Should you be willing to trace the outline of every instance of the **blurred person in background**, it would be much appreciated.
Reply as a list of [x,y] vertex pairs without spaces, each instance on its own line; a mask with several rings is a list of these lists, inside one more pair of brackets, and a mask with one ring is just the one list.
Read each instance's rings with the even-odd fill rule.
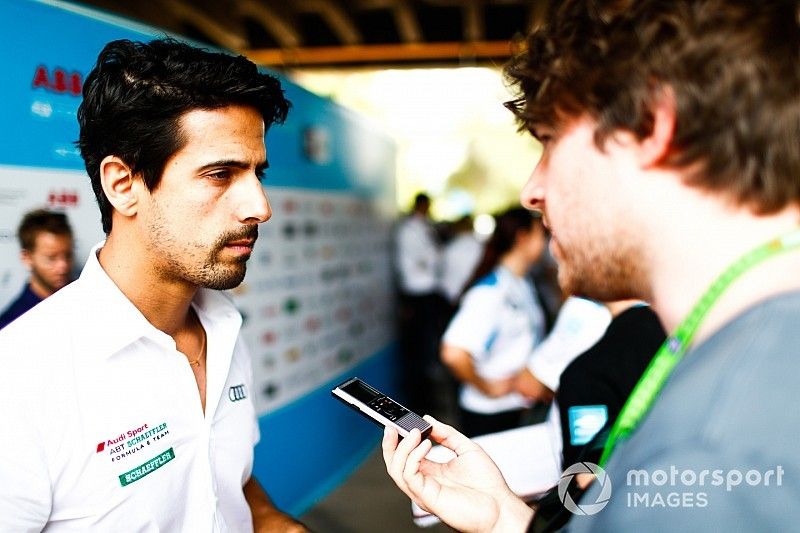
[[497,216],[495,230],[486,244],[483,256],[474,273],[457,311],[446,330],[441,343],[441,359],[461,384],[459,399],[461,429],[466,435],[475,436],[518,427],[531,402],[515,391],[516,377],[533,349],[544,337],[545,323],[544,314],[527,273],[540,257],[545,246],[545,230],[540,217],[523,208],[513,208]]
[[[562,373],[548,421],[553,431],[560,432],[560,438],[553,441],[561,444],[558,470],[566,470],[579,463],[599,463],[610,431],[625,403],[666,336],[659,319],[649,306],[639,300],[621,300],[604,303],[613,318],[600,340],[570,363]],[[563,528],[573,515],[565,507],[558,485],[536,501],[536,531],[557,530]],[[578,474],[583,484],[594,478],[589,474]]]
[[30,309],[69,283],[73,265],[73,233],[65,213],[36,209],[25,214],[18,228],[17,234],[21,249],[20,259],[30,273],[27,284],[17,298],[7,306],[0,316],[0,330]]
[[401,374],[402,388],[407,398],[406,405],[411,409],[421,413],[432,413],[438,409],[436,388],[441,379],[438,358],[438,346],[443,326],[446,304],[440,290],[441,262],[441,249],[438,237],[430,216],[431,197],[424,193],[418,193],[415,198],[412,211],[399,221],[395,234],[395,268],[398,280],[399,300],[399,338],[401,350]]
[[560,377],[565,368],[576,358],[597,342],[605,332],[611,320],[611,316],[606,306],[599,302],[571,295],[561,306],[552,329],[546,337],[529,355],[525,364],[521,369],[515,382],[516,391],[531,400],[550,401],[558,387]]
[[603,446],[585,451],[584,446],[594,439],[601,430],[610,430],[610,424],[615,421],[629,395],[665,338],[666,334],[658,318],[649,306],[639,300],[623,300],[604,303],[613,318],[600,340],[572,361],[561,374],[555,397],[555,404],[559,414],[562,437],[562,466],[567,467],[579,461],[599,462]]
[[448,323],[457,309],[461,297],[467,287],[466,286],[483,255],[484,245],[476,236],[473,226],[473,217],[466,215],[456,220],[452,225],[452,237],[444,246],[442,256],[442,267],[441,282],[442,292],[449,304],[449,313],[447,317]]

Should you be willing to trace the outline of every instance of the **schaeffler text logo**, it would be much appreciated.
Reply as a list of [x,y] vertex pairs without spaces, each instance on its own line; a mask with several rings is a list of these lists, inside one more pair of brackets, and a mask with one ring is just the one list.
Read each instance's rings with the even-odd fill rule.
[[[594,463],[586,462],[580,462],[572,465],[564,471],[558,484],[557,489],[559,497],[565,508],[574,514],[581,515],[593,515],[601,511],[609,502],[611,495],[612,487],[611,482],[604,469]],[[585,502],[579,505],[573,499],[567,490],[577,474],[591,474],[595,476],[594,483],[598,484],[601,488],[595,503]]]

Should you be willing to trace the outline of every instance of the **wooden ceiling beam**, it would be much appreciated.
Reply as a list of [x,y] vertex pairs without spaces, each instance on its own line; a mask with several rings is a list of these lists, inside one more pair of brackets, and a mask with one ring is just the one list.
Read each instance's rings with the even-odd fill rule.
[[348,45],[357,45],[361,43],[363,39],[357,27],[346,12],[339,3],[332,0],[295,0],[293,5],[296,10],[303,11],[317,12],[331,28],[343,44]]
[[467,0],[463,5],[464,16],[463,27],[463,32],[464,40],[471,42],[484,40],[485,32],[483,13],[483,6],[481,0]]
[[358,10],[375,10],[380,9],[391,11],[393,16],[400,41],[406,43],[416,43],[424,40],[416,12],[410,0],[360,0],[357,4]]
[[399,37],[404,43],[417,43],[423,40],[423,36],[421,30],[415,11],[407,0],[397,0],[392,8],[392,10]]
[[183,0],[171,0],[159,2],[163,7],[168,10],[176,17],[195,26],[216,44],[222,47],[237,51],[248,48],[249,44],[242,28],[234,28],[229,25],[224,25],[204,11]]
[[302,45],[302,38],[299,33],[294,29],[294,25],[289,22],[274,10],[263,3],[256,0],[237,0],[237,6],[238,10],[241,15],[249,17],[260,24],[276,41],[281,47],[290,48],[295,48]]
[[419,61],[454,60],[472,61],[480,59],[508,58],[513,53],[512,46],[508,41],[481,41],[472,43],[452,42],[395,44],[385,45],[360,45],[287,49],[253,49],[242,52],[257,64],[268,66],[290,67],[332,64],[390,63]]

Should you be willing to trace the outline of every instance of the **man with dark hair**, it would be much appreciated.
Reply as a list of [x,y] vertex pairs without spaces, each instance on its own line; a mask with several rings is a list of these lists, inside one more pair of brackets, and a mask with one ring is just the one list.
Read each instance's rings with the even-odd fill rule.
[[301,524],[277,510],[251,474],[253,451],[259,432],[252,401],[251,358],[238,335],[242,318],[222,291],[241,283],[262,222],[270,219],[271,209],[259,179],[268,165],[263,137],[271,124],[284,122],[289,106],[277,79],[262,73],[247,59],[197,49],[170,39],[144,43],[121,40],[106,45],[84,85],[84,98],[78,111],[80,148],[99,205],[106,240],[93,249],[79,279],[0,332],[0,425],[15,436],[0,440],[0,530],[29,530],[305,531]]
[[73,262],[73,234],[65,214],[41,209],[36,209],[25,214],[19,226],[17,234],[21,249],[20,256],[22,262],[30,272],[29,280],[23,290],[14,301],[7,306],[0,316],[0,330],[30,309],[69,283]]
[[[543,143],[543,154],[521,195],[524,206],[542,211],[552,231],[551,249],[559,263],[559,281],[566,292],[608,301],[629,298],[648,300],[671,336],[661,347],[612,426],[600,460],[607,473],[587,464],[577,470],[599,475],[581,499],[573,488],[575,472],[564,478],[558,494],[575,516],[569,523],[570,531],[794,530],[799,517],[800,466],[795,445],[800,418],[796,391],[800,340],[800,179],[800,28],[797,1],[691,0],[571,0],[553,3],[545,24],[529,36],[527,50],[507,68],[522,95],[510,105],[525,128]],[[549,529],[509,489],[492,462],[474,443],[453,429],[434,420],[432,438],[454,451],[457,457],[442,465],[423,459],[432,445],[414,432],[400,443],[392,429],[385,432],[383,452],[390,476],[406,494],[459,531],[516,531]]]

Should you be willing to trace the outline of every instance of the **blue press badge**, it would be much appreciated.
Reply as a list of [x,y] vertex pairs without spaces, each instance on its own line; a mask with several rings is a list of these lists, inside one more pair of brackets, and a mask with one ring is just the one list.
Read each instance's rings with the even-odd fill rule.
[[571,445],[583,445],[587,443],[601,430],[608,420],[608,410],[606,405],[589,405],[587,406],[573,406],[568,409],[570,440]]

